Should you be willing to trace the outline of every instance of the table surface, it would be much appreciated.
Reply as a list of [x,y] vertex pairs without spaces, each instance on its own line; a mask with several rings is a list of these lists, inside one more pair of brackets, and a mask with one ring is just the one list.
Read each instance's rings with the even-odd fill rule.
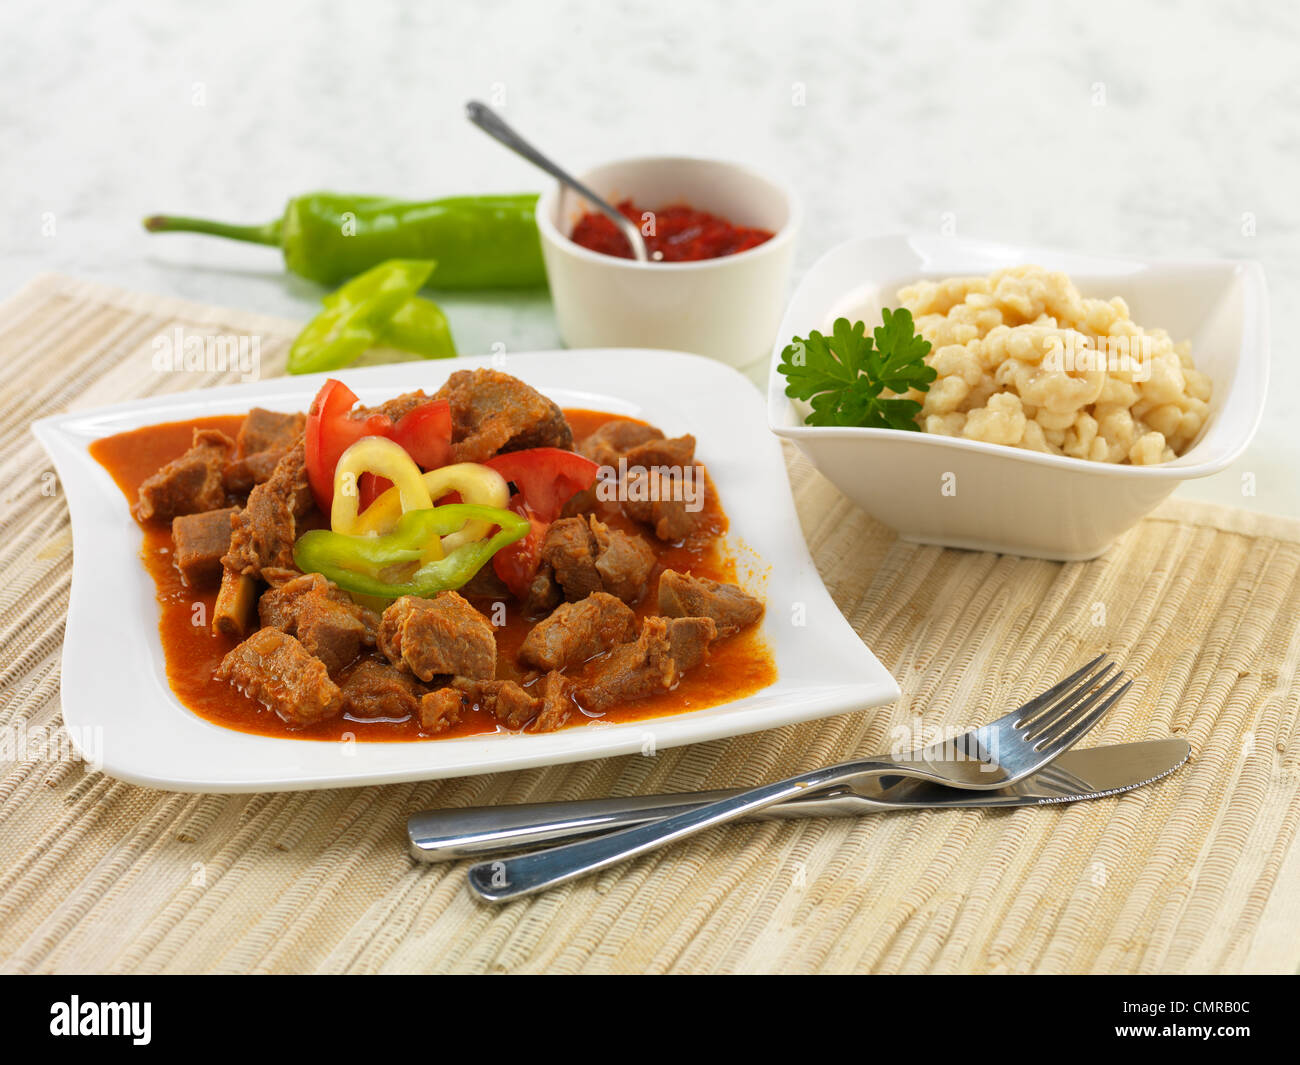
[[[415,196],[540,188],[542,175],[489,141],[462,118],[465,99],[485,98],[553,155],[577,169],[619,155],[674,152],[738,158],[792,182],[807,206],[795,277],[826,249],[851,235],[950,228],[963,235],[1136,256],[1254,258],[1265,266],[1273,302],[1274,376],[1266,415],[1254,445],[1230,471],[1180,487],[1181,496],[1300,516],[1294,424],[1300,416],[1300,368],[1282,317],[1299,301],[1300,155],[1297,11],[1168,3],[1149,10],[1126,2],[869,5],[810,1],[781,12],[663,0],[648,11],[572,3],[368,4],[239,2],[212,8],[15,0],[0,15],[0,62],[10,91],[0,94],[0,128],[5,129],[5,255],[0,258],[0,296],[44,270],[303,320],[317,307],[318,287],[285,274],[274,251],[188,236],[148,238],[138,218],[163,210],[250,221],[273,218],[290,195],[320,187]],[[444,301],[463,352],[551,348],[560,344],[549,302],[541,295],[448,297]],[[1258,494],[1242,496],[1242,472],[1253,472]]]
[[[1198,502],[1167,501],[1095,562],[1066,564],[905,543],[851,504],[791,446],[789,480],[811,556],[839,611],[899,682],[903,696],[888,706],[676,749],[653,741],[653,721],[636,724],[639,753],[510,773],[306,793],[219,795],[165,793],[119,782],[71,757],[60,722],[61,645],[73,576],[69,513],[26,422],[70,404],[82,409],[193,385],[152,368],[152,338],[172,331],[261,334],[267,373],[281,373],[294,322],[46,275],[0,306],[0,454],[9,475],[0,513],[0,927],[0,972],[787,972],[1296,972],[1300,953],[1300,699],[1300,521]],[[751,786],[875,752],[932,742],[1020,703],[1103,650],[1122,663],[1134,687],[1084,741],[1087,746],[1184,735],[1194,751],[1188,765],[1147,787],[1091,802],[997,811],[953,810],[780,822],[718,830],[502,908],[479,903],[465,887],[466,862],[424,866],[407,857],[403,825],[414,810]],[[797,622],[787,607],[770,602],[765,627]],[[143,698],[162,699],[161,676],[135,678]],[[94,576],[78,568],[76,595],[93,594]],[[206,374],[208,385],[232,382],[235,372]]]

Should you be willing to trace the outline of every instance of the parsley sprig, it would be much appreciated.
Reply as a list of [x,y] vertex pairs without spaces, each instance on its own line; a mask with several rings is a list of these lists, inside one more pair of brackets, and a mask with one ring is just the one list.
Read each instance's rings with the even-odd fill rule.
[[812,410],[805,423],[816,426],[850,426],[919,430],[915,420],[922,404],[898,396],[912,388],[925,393],[938,373],[923,361],[932,345],[915,333],[911,312],[905,308],[894,311],[886,308],[882,311],[883,324],[875,328],[871,337],[866,336],[865,322],[851,323],[845,318],[836,319],[830,338],[814,330],[805,338],[795,337],[783,351],[778,371],[787,377],[786,395],[809,402]]

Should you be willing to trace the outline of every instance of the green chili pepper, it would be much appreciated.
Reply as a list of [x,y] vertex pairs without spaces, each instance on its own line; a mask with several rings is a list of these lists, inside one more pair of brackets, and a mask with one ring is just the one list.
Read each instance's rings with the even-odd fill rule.
[[429,357],[443,357],[456,354],[446,320],[439,307],[414,295],[434,271],[435,263],[428,260],[394,260],[382,264],[353,279],[323,300],[324,310],[298,335],[288,354],[287,370],[295,374],[334,370],[350,364],[364,351],[381,342]]
[[[299,538],[294,547],[294,560],[301,571],[321,573],[340,587],[359,594],[394,599],[404,595],[430,597],[442,591],[459,588],[469,581],[497,551],[529,534],[530,522],[511,511],[475,504],[449,504],[444,506],[405,512],[391,532],[378,536],[350,536],[326,530],[311,530]],[[419,562],[431,537],[449,535],[460,530],[470,520],[483,520],[500,527],[491,537],[457,547],[441,559],[421,565],[402,580],[390,580],[388,574],[395,567]]]
[[316,192],[290,199],[282,218],[264,225],[240,225],[182,216],[156,215],[143,220],[149,232],[197,232],[282,248],[288,270],[323,284],[337,284],[389,259],[434,259],[440,263],[434,286],[441,289],[516,288],[545,284],[545,274],[534,214],[536,194],[455,197],[425,202],[410,202],[381,197]]

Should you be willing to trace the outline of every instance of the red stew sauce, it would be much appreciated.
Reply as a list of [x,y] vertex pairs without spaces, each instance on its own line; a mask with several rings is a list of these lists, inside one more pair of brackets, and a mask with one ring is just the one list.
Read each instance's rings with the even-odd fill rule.
[[[685,205],[672,205],[649,213],[628,199],[617,204],[617,210],[641,228],[651,260],[667,262],[697,261],[718,258],[750,249],[771,239],[774,234],[768,230],[736,226],[726,219]],[[571,235],[571,240],[583,247],[603,254],[632,259],[632,251],[621,231],[603,213],[591,212],[581,217]],[[653,214],[654,232],[647,235],[643,216]]]
[[[365,741],[412,741],[459,737],[505,731],[492,715],[473,707],[459,724],[432,738],[420,732],[418,720],[394,721],[358,719],[346,715],[306,728],[287,724],[265,706],[212,676],[224,656],[239,642],[212,632],[210,625],[218,587],[188,587],[173,562],[170,522],[144,524],[141,557],[156,586],[160,634],[169,682],[179,700],[200,717],[228,728],[262,735],[336,741],[348,736]],[[599,720],[609,722],[635,721],[703,708],[748,695],[773,683],[777,674],[772,656],[761,636],[759,625],[714,644],[707,662],[686,673],[674,690],[611,708]],[[93,457],[106,468],[129,501],[134,504],[140,483],[189,448],[194,428],[214,428],[234,438],[244,418],[234,414],[150,426],[98,440],[89,448]],[[621,513],[615,503],[597,506],[596,515],[610,526],[638,534],[657,552],[658,564],[647,584],[653,590],[664,567],[720,581],[736,582],[735,564],[720,540],[665,546]],[[498,678],[520,681],[524,674],[517,661],[517,651],[533,622],[513,599],[506,598],[506,624],[497,628]],[[564,414],[579,441],[616,415],[571,409]],[[719,537],[726,531],[727,520],[710,485],[706,506],[710,529]],[[656,613],[652,594],[636,608],[638,618]],[[474,604],[491,619],[494,602],[488,599]],[[581,727],[590,721],[577,713],[566,727]]]

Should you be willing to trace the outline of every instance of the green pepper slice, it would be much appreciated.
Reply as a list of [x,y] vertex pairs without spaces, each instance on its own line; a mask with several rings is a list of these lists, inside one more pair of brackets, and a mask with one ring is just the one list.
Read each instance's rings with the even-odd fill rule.
[[348,282],[323,300],[324,308],[294,341],[288,356],[287,370],[294,374],[330,371],[346,366],[379,340],[383,330],[397,313],[411,300],[432,274],[436,264],[431,260],[399,260],[384,262]]
[[417,354],[426,359],[454,357],[457,353],[446,316],[440,307],[432,301],[418,297],[412,297],[389,319],[379,334],[379,342],[406,352]]
[[[430,597],[442,591],[460,588],[469,581],[498,550],[527,536],[531,522],[511,511],[481,505],[461,503],[405,512],[391,532],[378,536],[350,536],[326,530],[308,531],[294,545],[294,561],[303,572],[318,572],[348,591],[388,599],[409,595]],[[423,564],[402,581],[385,579],[385,571],[404,563],[419,562],[430,539],[459,531],[469,520],[483,520],[499,527],[491,537],[457,547],[443,558]]]

